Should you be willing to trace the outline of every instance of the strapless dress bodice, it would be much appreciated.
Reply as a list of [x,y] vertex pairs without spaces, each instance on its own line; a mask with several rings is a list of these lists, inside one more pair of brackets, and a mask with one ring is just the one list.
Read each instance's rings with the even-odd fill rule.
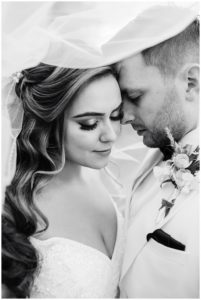
[[124,223],[123,218],[116,207],[117,219],[117,233],[115,245],[112,257],[111,259],[100,251],[86,245],[70,239],[58,237],[53,237],[46,240],[41,240],[31,237],[30,240],[39,253],[39,268],[36,273],[30,296],[32,298],[115,298],[118,291],[118,285],[122,260],[125,234],[124,233]]

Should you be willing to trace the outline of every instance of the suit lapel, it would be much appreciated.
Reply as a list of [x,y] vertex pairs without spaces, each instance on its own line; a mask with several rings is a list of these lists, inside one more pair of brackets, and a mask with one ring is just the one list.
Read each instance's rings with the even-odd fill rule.
[[[138,214],[135,216],[132,224],[128,230],[127,234],[126,253],[123,263],[121,278],[122,280],[125,275],[140,251],[141,251],[147,242],[146,238],[147,234],[159,228],[161,228],[175,216],[184,206],[188,201],[192,201],[190,196],[188,194],[186,195],[180,194],[177,198],[174,207],[170,211],[167,217],[165,217],[160,223],[156,224],[155,218],[157,217],[152,215],[155,210],[157,216],[157,211],[159,210],[159,206],[158,201],[153,200],[146,203],[143,207],[143,214]],[[142,182],[147,175],[152,171],[153,167],[161,161],[162,155],[160,152],[154,152],[149,158],[149,163],[147,160],[139,171],[139,172],[134,184],[133,189],[133,193]],[[129,218],[129,209],[128,207],[127,218]],[[161,189],[161,201],[163,195]],[[171,186],[170,188],[170,195],[171,193]]]
[[133,186],[133,193],[139,185],[144,179],[148,174],[148,173],[152,171],[153,167],[159,163],[162,159],[163,158],[163,154],[161,153],[159,149],[151,149],[145,158],[145,159],[143,162],[141,167],[138,172],[135,180]]
[[[155,227],[155,219],[151,213],[150,215],[150,211],[156,210],[156,212],[158,208],[158,204],[154,201],[153,200],[151,201],[147,201],[145,205],[143,207],[143,214],[138,214],[135,216],[132,224],[128,230],[127,235],[126,252],[125,250],[126,255],[124,257],[122,272],[121,276],[123,278],[125,274],[138,254],[146,243],[146,237],[148,233],[153,231]],[[146,220],[145,218],[144,216],[146,216]]]
[[[159,228],[161,228],[173,218],[185,205],[188,201],[192,201],[192,197],[189,197],[189,195],[180,195],[176,201],[174,206],[167,217],[163,219],[160,223],[156,224],[155,217],[151,212],[155,211],[157,215],[157,210],[159,209],[158,202],[154,201],[147,202],[143,209],[143,214],[139,214],[134,217],[135,218],[131,226],[128,230],[127,236],[126,253],[124,258],[122,270],[121,281],[125,275],[135,259],[140,252],[147,243],[146,237],[148,233],[150,233]],[[145,217],[143,217],[146,216],[146,220]]]
[[[128,228],[127,237],[126,254],[124,258],[122,272],[121,277],[123,278],[128,269],[138,253],[142,249],[146,242],[146,236],[151,230],[155,225],[155,221],[153,217],[149,214],[150,210],[154,210],[153,206],[156,206],[156,212],[158,207],[154,201],[148,201],[143,208],[144,215],[146,215],[146,222],[140,214],[136,216],[133,223],[129,229]],[[133,194],[137,188],[142,182],[147,175],[151,172],[154,166],[160,162],[163,156],[159,149],[151,149],[147,155],[147,156],[143,162],[142,165],[137,174],[136,180],[134,181],[132,195],[130,200],[127,206],[126,215],[127,222],[129,218],[130,209],[130,205],[132,200]],[[132,240],[135,235],[135,241]]]
[[160,151],[159,149],[150,149],[147,154],[147,155],[142,163],[142,165],[136,175],[132,189],[132,192],[130,197],[128,200],[125,213],[126,223],[128,222],[130,211],[130,207],[134,193],[137,188],[149,173],[152,171],[153,167],[161,161],[163,157],[163,155]]
[[191,191],[191,195],[187,194],[180,194],[177,198],[175,203],[173,207],[170,211],[168,215],[159,223],[157,227],[160,228],[161,228],[175,216],[184,206],[187,202],[192,201],[192,198],[194,193],[192,192]]

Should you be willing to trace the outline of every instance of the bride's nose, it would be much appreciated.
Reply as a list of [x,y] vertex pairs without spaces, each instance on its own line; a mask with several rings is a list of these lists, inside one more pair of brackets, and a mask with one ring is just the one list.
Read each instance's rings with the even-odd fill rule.
[[121,124],[124,125],[126,125],[132,123],[135,119],[134,113],[132,108],[131,110],[130,107],[125,104],[124,103],[123,110],[123,116],[121,120]]
[[116,127],[112,124],[114,123],[109,121],[104,127],[100,135],[100,141],[104,143],[107,142],[115,142],[117,138],[118,134],[116,129],[115,131]]

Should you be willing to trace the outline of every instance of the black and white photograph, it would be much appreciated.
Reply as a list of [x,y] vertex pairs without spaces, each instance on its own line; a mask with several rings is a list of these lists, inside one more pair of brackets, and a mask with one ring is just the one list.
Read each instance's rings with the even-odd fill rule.
[[158,299],[200,299],[200,165],[199,161],[200,75],[199,61],[200,57],[200,1],[161,0],[155,1],[75,1],[1,1],[2,32],[1,45],[2,60],[1,71],[1,226],[2,245],[1,275],[2,281],[1,298],[72,299],[76,298],[101,299],[105,298]]

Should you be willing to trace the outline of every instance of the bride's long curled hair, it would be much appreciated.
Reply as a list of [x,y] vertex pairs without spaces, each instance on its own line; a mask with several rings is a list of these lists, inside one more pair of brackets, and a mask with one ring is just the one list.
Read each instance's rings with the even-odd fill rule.
[[62,168],[62,164],[65,158],[64,149],[64,120],[65,112],[69,105],[76,95],[85,86],[97,77],[114,73],[110,67],[105,67],[93,69],[69,69],[56,67],[40,63],[38,66],[23,71],[21,79],[16,85],[15,92],[22,102],[24,111],[24,115],[22,129],[17,139],[17,160],[16,171],[11,183],[6,189],[2,220],[2,276],[3,282],[14,295],[19,298],[29,297],[31,288],[36,270],[38,266],[38,257],[37,252],[30,242],[28,238],[37,232],[38,224],[43,224],[43,230],[46,230],[48,226],[48,220],[40,211],[37,207],[34,200],[34,195],[40,191],[55,172]]

